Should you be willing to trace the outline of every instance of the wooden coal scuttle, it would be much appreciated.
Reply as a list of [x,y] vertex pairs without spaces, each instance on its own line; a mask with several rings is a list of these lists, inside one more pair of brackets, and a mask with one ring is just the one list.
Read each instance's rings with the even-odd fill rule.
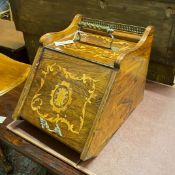
[[24,119],[56,139],[80,153],[80,159],[85,160],[98,155],[109,139],[121,125],[143,98],[145,83],[147,72],[153,36],[153,27],[149,26],[145,28],[137,26],[123,24],[87,18],[81,15],[76,15],[68,28],[60,32],[48,33],[41,37],[40,41],[42,45],[39,48],[30,73],[13,116],[14,119]]

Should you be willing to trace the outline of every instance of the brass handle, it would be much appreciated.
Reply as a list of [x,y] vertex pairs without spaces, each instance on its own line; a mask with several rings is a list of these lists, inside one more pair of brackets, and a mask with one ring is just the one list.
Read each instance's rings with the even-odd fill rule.
[[115,30],[119,31],[123,31],[136,34],[142,35],[144,33],[145,29],[145,27],[136,26],[132,25],[130,25],[119,23],[104,21],[105,20],[94,19],[83,17],[79,23],[78,22],[78,26],[79,30],[87,29],[91,29],[96,31],[100,31],[109,33],[114,31]]

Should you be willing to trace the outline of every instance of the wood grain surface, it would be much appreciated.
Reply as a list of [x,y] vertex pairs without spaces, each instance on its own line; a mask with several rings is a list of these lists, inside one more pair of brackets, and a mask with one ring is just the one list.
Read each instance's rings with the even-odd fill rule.
[[10,58],[0,53],[0,87],[0,96],[17,86],[23,82],[27,77],[29,73],[31,66],[23,63],[21,63]]
[[[40,128],[41,128],[39,117],[43,118],[47,120],[50,126],[50,128],[54,128],[55,123],[59,123],[60,128],[62,133],[62,138],[61,136],[48,131],[47,128],[43,130],[80,152],[82,151],[85,142],[90,129],[92,125],[100,104],[109,79],[111,75],[111,70],[104,67],[100,67],[99,65],[90,63],[62,54],[45,49],[33,82],[32,83],[31,88],[25,101],[24,106],[21,113],[21,117],[27,120],[35,125]],[[69,98],[70,102],[66,107],[64,105],[60,112],[56,110],[51,102],[51,94],[57,84],[67,83],[71,86],[67,88],[71,94]],[[53,71],[48,71],[46,77],[44,71],[49,70],[48,66],[52,66]],[[70,78],[66,78],[66,76],[63,72],[64,69],[69,74],[71,74]],[[42,104],[39,110],[34,110],[37,106],[42,100]],[[91,101],[93,103],[87,103],[87,100]],[[41,88],[41,83],[43,80],[43,85]],[[92,90],[92,95],[88,92]]]
[[31,144],[20,137],[14,134],[5,127],[8,125],[11,121],[12,123],[12,114],[16,106],[22,90],[24,85],[25,84],[23,84],[12,90],[6,94],[0,97],[0,114],[7,117],[7,118],[4,123],[0,125],[0,130],[1,136],[0,134],[0,139],[19,152],[28,157],[34,161],[49,169],[52,172],[59,175],[61,174],[66,175],[84,175],[84,173],[58,159],[37,147]]
[[100,19],[104,20],[117,22],[134,25],[145,26],[152,25],[156,28],[154,37],[153,48],[151,54],[151,61],[149,66],[148,75],[147,74],[148,79],[166,84],[173,85],[174,77],[175,76],[174,69],[175,61],[174,57],[175,53],[175,45],[174,43],[175,39],[174,35],[175,31],[175,24],[174,26],[175,17],[174,13],[175,9],[175,1],[173,0],[116,0],[98,0],[80,1],[74,0],[66,1],[62,0],[58,1],[51,1],[47,0],[43,1],[39,0],[32,0],[25,2],[22,0],[11,0],[12,12],[14,12],[14,18],[17,29],[24,32],[24,36],[26,44],[27,49],[29,54],[30,60],[32,62],[36,53],[39,44],[38,39],[39,41],[40,36],[48,32],[53,32],[57,31],[62,30],[67,27],[70,23],[75,14],[80,13],[87,17]]
[[[58,1],[52,1],[52,2],[48,0],[44,1],[32,0],[25,2],[25,4],[23,0],[11,0],[12,10],[14,13],[14,19],[16,23],[17,29],[29,35],[30,34],[30,41],[37,36],[38,40],[41,35],[53,31],[59,31],[65,29],[70,23],[73,17],[78,13],[82,14],[87,17],[100,19],[110,21],[118,22],[128,24],[143,26],[153,25],[156,29],[155,33],[155,37],[153,45],[153,50],[151,59],[157,62],[171,65],[171,63],[175,64],[173,54],[174,56],[174,36],[173,34],[175,29],[174,25],[174,17],[170,12],[168,18],[167,13],[168,8],[175,9],[175,5],[174,0],[118,0],[116,4],[116,0],[108,0],[104,1],[100,0],[80,1],[75,0],[67,1],[62,0]],[[56,9],[53,12],[53,8]],[[26,39],[29,39],[27,36]],[[30,48],[32,49],[32,45]]]
[[[81,154],[81,159],[85,160],[97,155],[112,135],[119,127],[128,116],[132,110],[136,107],[143,97],[144,88],[148,66],[152,42],[154,28],[150,26],[145,29],[141,27],[122,24],[115,24],[116,27],[122,26],[123,28],[116,30],[109,27],[115,23],[106,22],[85,18],[81,15],[76,15],[69,27],[64,30],[59,32],[49,33],[41,37],[40,41],[43,46],[39,48],[31,71],[13,116],[16,120],[21,117],[47,133],[51,136],[64,143]],[[83,26],[80,29],[81,21],[87,30],[90,29],[88,32],[83,30]],[[69,44],[57,45],[56,42],[60,44],[67,41],[72,43]],[[108,27],[112,31],[110,34]],[[111,116],[110,122],[108,121]]]
[[[173,116],[175,112],[173,108],[175,103],[174,99],[175,95],[175,90],[171,87],[151,82],[147,82],[145,96],[143,103],[132,113],[132,115],[116,134],[100,155],[95,159],[83,162],[79,165],[99,175],[107,175],[108,172],[112,175],[116,175],[116,171],[120,175],[128,175],[140,173],[144,174],[157,175],[161,174],[163,169],[163,173],[170,174],[174,171],[174,164],[173,164],[175,156],[174,146],[174,124],[175,120]],[[0,125],[0,140],[2,140],[9,144],[14,149],[30,158],[34,161],[40,163],[40,164],[56,174],[70,175],[81,175],[85,174],[76,169],[35,146],[9,131],[6,127],[12,121],[11,116],[16,105],[22,89],[23,87],[15,89],[0,98],[0,111],[1,115],[8,116],[4,124]]]
[[82,154],[81,155],[81,159],[87,159],[95,155],[97,155],[106,144],[114,133],[117,130],[143,98],[145,84],[149,61],[151,48],[151,44],[153,39],[152,35],[149,34],[153,32],[153,28],[148,27],[145,32],[142,38],[136,46],[130,50],[119,57],[116,62],[120,67],[119,71],[116,73],[114,81],[111,86],[112,86],[108,93],[108,97],[104,103],[106,103],[103,110],[101,112],[98,117],[96,117],[93,127],[89,136]]

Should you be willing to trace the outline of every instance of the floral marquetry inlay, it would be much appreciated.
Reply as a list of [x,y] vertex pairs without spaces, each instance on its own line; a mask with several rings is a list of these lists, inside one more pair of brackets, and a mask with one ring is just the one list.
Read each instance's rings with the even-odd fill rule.
[[64,81],[62,81],[60,85],[58,84],[56,85],[54,90],[51,91],[51,97],[50,104],[52,105],[52,109],[57,112],[59,113],[61,111],[65,111],[67,107],[71,102],[72,100],[71,95],[72,97],[72,89],[70,87],[70,83],[68,83]]
[[[60,66],[55,63],[53,64],[47,65],[45,69],[43,70],[42,71],[42,75],[40,78],[40,85],[38,89],[32,99],[31,105],[31,109],[36,112],[39,117],[40,121],[39,121],[42,129],[46,129],[48,131],[56,134],[61,137],[65,135],[64,134],[61,129],[61,124],[62,124],[67,126],[67,130],[75,134],[80,134],[80,132],[83,126],[86,113],[87,103],[91,104],[91,100],[95,98],[96,82],[98,81],[85,74],[79,75],[70,72],[65,68],[64,68]],[[89,89],[87,89],[87,93],[86,94],[83,98],[84,98],[84,102],[81,107],[81,112],[79,116],[79,125],[77,130],[77,128],[71,120],[69,120],[69,116],[66,115],[66,112],[72,104],[73,102],[73,98],[74,90],[72,84],[69,82],[81,82],[81,84],[86,85],[88,84]],[[55,82],[56,82],[52,87],[50,90],[49,97],[50,98],[49,102],[50,108],[55,114],[54,116],[52,115],[48,112],[42,112],[47,110],[42,110],[43,108],[44,103],[45,103],[43,99],[44,94],[42,94],[42,90],[44,86],[47,86],[47,79],[51,73],[53,75],[59,74],[58,75],[62,76],[62,78],[58,78]],[[53,126],[54,123],[54,128]]]

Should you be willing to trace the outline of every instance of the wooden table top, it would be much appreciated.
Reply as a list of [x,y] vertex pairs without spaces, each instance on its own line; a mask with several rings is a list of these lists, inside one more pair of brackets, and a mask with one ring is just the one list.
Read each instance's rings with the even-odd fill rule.
[[[146,84],[145,97],[143,101],[113,137],[104,149],[96,159],[82,163],[81,166],[86,168],[98,175],[116,175],[116,171],[120,175],[124,174],[127,175],[144,175],[148,174],[153,175],[160,175],[171,174],[175,169],[174,163],[175,159],[175,150],[174,152],[175,136],[175,108],[172,107],[175,106],[175,89],[171,87],[150,82]],[[21,86],[0,97],[0,115],[8,117],[4,123],[0,125],[0,139],[9,144],[18,151],[57,174],[70,175],[79,175],[84,174],[79,170],[67,164],[28,142],[6,129],[6,126],[12,121],[11,116],[16,104],[22,88]]]
[[13,21],[4,20],[0,19],[0,30],[1,28],[0,36],[1,40],[0,38],[0,46],[1,46],[13,49],[15,50],[24,46],[25,44],[22,32],[18,31],[16,31],[15,25]]

